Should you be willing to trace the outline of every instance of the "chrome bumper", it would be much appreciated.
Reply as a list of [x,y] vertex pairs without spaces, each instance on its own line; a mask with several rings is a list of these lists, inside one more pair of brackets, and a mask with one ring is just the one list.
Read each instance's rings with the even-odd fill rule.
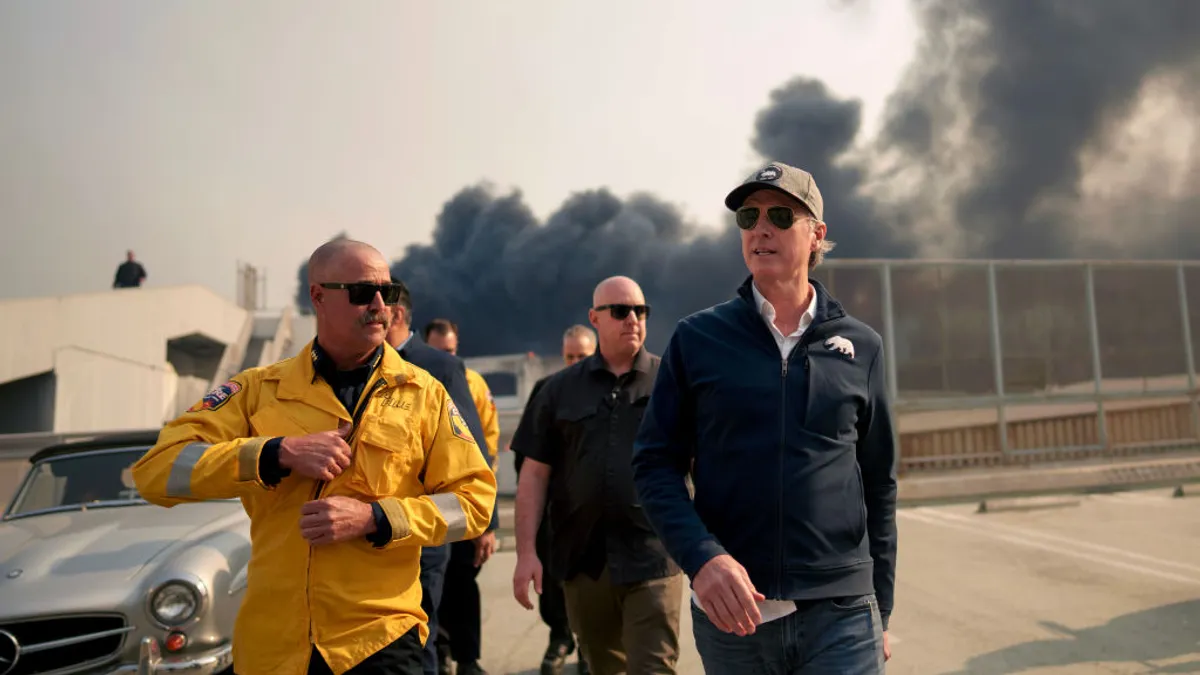
[[146,637],[141,640],[137,665],[126,665],[111,671],[109,675],[154,675],[166,673],[186,673],[190,675],[215,675],[233,665],[232,648],[229,643],[201,653],[182,656],[162,656],[161,647],[154,637]]

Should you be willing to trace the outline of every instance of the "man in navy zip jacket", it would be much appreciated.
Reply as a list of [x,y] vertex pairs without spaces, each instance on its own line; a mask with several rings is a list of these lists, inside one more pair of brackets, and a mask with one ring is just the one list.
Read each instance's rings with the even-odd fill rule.
[[[897,538],[895,523],[896,478],[892,412],[888,400],[881,338],[871,328],[850,316],[808,272],[833,245],[825,239],[822,198],[810,173],[775,161],[755,172],[725,198],[741,229],[742,254],[751,274],[733,299],[680,320],[667,347],[634,448],[633,471],[643,510],[671,555],[692,580],[693,631],[706,673],[882,673],[888,657],[887,622],[892,609]],[[690,471],[694,484],[694,502],[684,481]]]
[[[465,421],[471,434],[490,467],[490,461],[485,446],[483,429],[466,380],[465,364],[460,358],[424,343],[418,335],[411,330],[412,304],[410,293],[400,280],[394,277],[390,281],[402,286],[400,297],[394,308],[394,317],[386,338],[404,360],[428,372],[443,385]],[[436,639],[438,632],[437,607],[441,599],[443,583],[451,551],[449,543],[441,546],[423,548],[421,554],[422,608],[428,616],[429,638],[424,646],[423,664],[426,675],[438,675],[439,669]],[[478,554],[485,563],[496,549],[496,530],[499,524],[499,513],[494,511],[492,521],[486,533],[473,542]],[[482,672],[475,663],[469,665],[477,673]]]

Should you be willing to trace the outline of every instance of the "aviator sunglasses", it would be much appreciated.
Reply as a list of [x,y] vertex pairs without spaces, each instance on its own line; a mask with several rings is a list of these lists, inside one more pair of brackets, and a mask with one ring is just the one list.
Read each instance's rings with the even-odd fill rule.
[[620,304],[606,304],[595,307],[594,310],[598,312],[608,310],[613,318],[617,320],[623,320],[627,318],[631,312],[634,312],[639,320],[646,318],[650,312],[650,306],[645,304],[638,305]]
[[379,284],[363,282],[347,283],[330,283],[320,283],[321,287],[329,289],[347,289],[349,302],[354,305],[367,305],[372,302],[376,293],[380,294],[385,305],[395,305],[399,300],[403,286],[396,283],[389,283]]
[[[766,209],[767,219],[777,228],[783,230],[790,229],[796,220],[795,212],[792,208],[785,206],[773,206]],[[754,228],[758,220],[761,211],[760,207],[744,206],[736,210],[736,220],[738,227],[744,230],[750,230]]]

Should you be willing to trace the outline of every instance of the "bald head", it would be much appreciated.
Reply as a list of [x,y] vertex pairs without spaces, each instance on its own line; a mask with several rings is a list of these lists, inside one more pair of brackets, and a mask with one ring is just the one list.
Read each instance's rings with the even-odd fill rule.
[[310,283],[320,283],[332,281],[346,281],[342,279],[333,279],[342,263],[349,260],[387,267],[386,259],[376,248],[360,241],[343,238],[331,240],[320,246],[311,254],[308,265],[308,272]]
[[355,304],[351,298],[358,298],[357,303],[363,303],[358,294],[352,295],[352,285],[360,284],[381,285],[390,283],[390,272],[386,259],[377,249],[365,243],[348,239],[335,239],[324,244],[313,252],[309,261],[309,296],[317,319],[317,335],[321,345],[339,365],[362,363],[383,341],[393,315],[377,289],[367,304]]
[[610,368],[617,364],[629,364],[643,345],[646,327],[645,320],[648,310],[642,289],[634,280],[623,276],[615,276],[603,280],[594,289],[592,307],[589,311],[589,320],[597,333],[600,353]]
[[615,303],[641,304],[645,302],[641,287],[632,279],[624,276],[614,276],[603,280],[594,288],[592,307]]

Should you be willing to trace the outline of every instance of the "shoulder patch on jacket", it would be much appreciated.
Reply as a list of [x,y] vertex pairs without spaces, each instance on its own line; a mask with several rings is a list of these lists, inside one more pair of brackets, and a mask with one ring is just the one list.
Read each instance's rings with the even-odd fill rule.
[[469,442],[475,442],[473,437],[464,419],[458,409],[453,400],[447,397],[447,401],[449,408],[449,420],[452,433],[459,438]]
[[218,409],[242,389],[242,385],[236,381],[231,380],[213,389],[199,401],[189,408],[187,412],[213,411]]

